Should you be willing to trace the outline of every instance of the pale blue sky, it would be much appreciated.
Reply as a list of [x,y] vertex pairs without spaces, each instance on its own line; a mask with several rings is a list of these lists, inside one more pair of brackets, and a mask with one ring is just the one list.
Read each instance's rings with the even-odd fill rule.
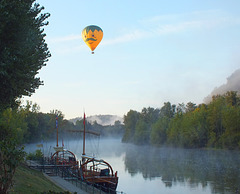
[[[98,114],[112,114],[122,116],[131,109],[141,111],[143,107],[151,107],[158,108],[162,107],[163,103],[169,101],[174,104],[192,102],[198,104],[203,102],[203,98],[210,94],[214,88],[225,83],[227,77],[240,67],[240,0],[174,0],[170,1],[156,0],[141,1],[137,0],[94,0],[90,1],[74,0],[65,1],[53,0],[37,0],[45,8],[45,12],[50,12],[49,25],[45,27],[46,39],[52,56],[46,66],[41,69],[39,76],[44,83],[31,98],[25,98],[37,103],[40,107],[42,112],[49,112],[54,109],[61,110],[67,119],[82,116],[84,109],[88,116]],[[88,25],[99,25],[103,30],[104,36],[93,56],[81,37],[82,29]]]

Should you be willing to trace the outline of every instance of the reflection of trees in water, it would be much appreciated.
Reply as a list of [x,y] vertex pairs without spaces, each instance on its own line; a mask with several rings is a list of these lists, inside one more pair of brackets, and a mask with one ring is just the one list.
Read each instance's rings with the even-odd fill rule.
[[200,185],[203,187],[210,186],[213,193],[236,193],[240,192],[240,153],[234,151],[212,150],[181,149],[167,148],[156,148],[145,146],[141,147],[130,145],[126,150],[125,165],[126,170],[131,174],[141,173],[145,179],[152,179],[156,177],[161,177],[166,186],[170,187],[174,184],[189,184],[189,186],[194,188]]

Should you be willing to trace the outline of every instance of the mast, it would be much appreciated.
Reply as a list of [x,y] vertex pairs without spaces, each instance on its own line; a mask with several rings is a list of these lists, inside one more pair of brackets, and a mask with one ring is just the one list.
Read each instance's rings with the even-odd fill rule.
[[84,126],[83,137],[83,154],[81,155],[85,155],[85,132],[86,134],[85,127],[85,111],[84,113],[84,118],[83,122]]
[[[85,149],[85,139],[86,139],[85,137],[86,133],[92,134],[98,136],[100,136],[100,133],[93,131],[89,131],[87,130],[86,132],[86,116],[84,111],[84,116],[83,121],[84,129],[83,131],[81,130],[77,130],[78,133],[79,132],[83,132],[83,148],[82,159],[83,164],[85,160],[85,154],[86,156]],[[72,130],[70,131],[76,132],[76,131]]]
[[57,138],[57,142],[56,146],[58,147],[58,115],[56,113],[56,124]]
[[[58,115],[56,113],[56,122],[57,136],[57,145],[56,145],[58,148]],[[57,150],[57,155],[56,162],[58,165],[58,152]]]

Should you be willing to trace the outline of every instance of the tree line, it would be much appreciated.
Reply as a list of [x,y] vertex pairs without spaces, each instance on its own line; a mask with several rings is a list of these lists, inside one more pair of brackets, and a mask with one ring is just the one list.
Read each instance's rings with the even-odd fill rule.
[[130,142],[136,144],[148,144],[158,146],[175,146],[189,148],[203,148],[207,147],[229,149],[240,149],[240,96],[234,91],[230,91],[222,95],[216,95],[212,97],[212,101],[208,104],[201,104],[197,105],[191,102],[187,103],[186,105],[183,103],[176,105],[166,101],[161,109],[147,108],[143,108],[141,112],[131,110],[124,116],[125,132],[122,141],[125,142]]
[[[53,110],[48,113],[44,113],[40,112],[40,107],[35,103],[33,103],[27,100],[26,105],[22,105],[15,109],[10,108],[5,110],[2,114],[0,118],[0,123],[2,127],[6,127],[12,130],[4,131],[9,134],[0,133],[3,136],[8,136],[12,133],[17,133],[19,143],[30,143],[40,141],[45,141],[57,138],[56,137],[56,116],[58,121],[58,127],[59,137],[65,137],[70,138],[75,136],[78,131],[79,133],[78,137],[82,137],[82,131],[84,127],[83,123],[83,119],[77,120],[75,124],[65,119],[64,120],[64,115],[61,111],[57,110]],[[88,130],[100,133],[101,136],[122,136],[124,132],[124,125],[119,121],[115,121],[114,125],[109,125],[103,126],[95,122],[91,123],[86,120],[86,130]]]

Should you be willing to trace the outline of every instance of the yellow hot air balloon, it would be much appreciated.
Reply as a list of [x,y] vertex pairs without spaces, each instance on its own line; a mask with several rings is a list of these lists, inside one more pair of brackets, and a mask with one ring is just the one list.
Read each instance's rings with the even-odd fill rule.
[[84,41],[91,50],[92,52],[93,55],[95,53],[93,52],[98,45],[101,41],[103,37],[103,32],[101,28],[97,26],[93,25],[92,25],[85,27],[82,32],[82,37]]

